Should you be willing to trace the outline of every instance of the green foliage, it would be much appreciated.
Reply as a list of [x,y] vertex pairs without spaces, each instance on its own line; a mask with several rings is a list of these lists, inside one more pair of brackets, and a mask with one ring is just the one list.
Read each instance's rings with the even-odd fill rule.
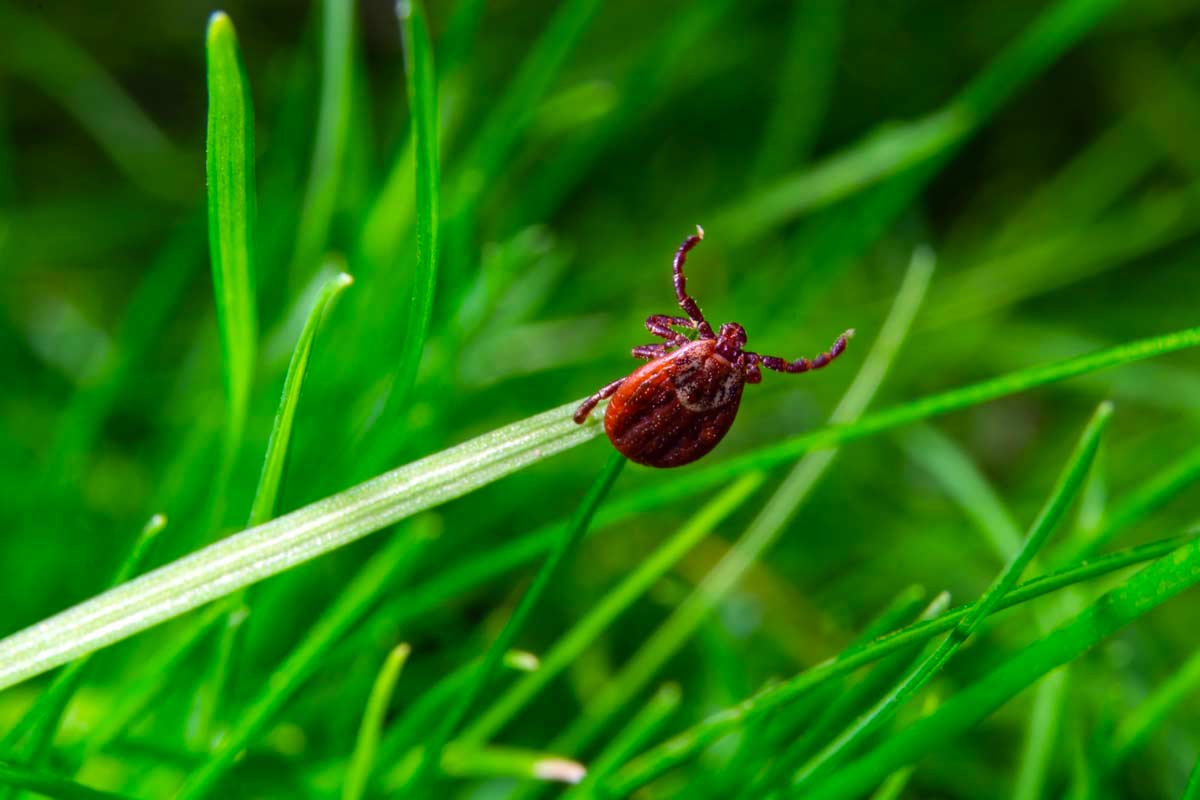
[[[99,28],[91,6],[0,5],[0,350],[6,381],[0,409],[0,797],[620,797],[759,798],[1200,797],[1200,666],[1187,590],[1200,579],[1195,489],[1200,473],[1197,152],[1200,62],[1185,35],[1200,19],[1195,3],[1035,0],[1000,3],[673,2],[654,15],[632,0],[316,2],[306,11],[272,0],[204,18],[152,3]],[[741,321],[756,352],[811,356],[849,326],[858,333],[835,365],[800,377],[768,373],[745,393],[734,429],[710,457],[678,470],[646,470],[610,453],[599,410],[581,427],[569,417],[579,398],[626,372],[646,314],[674,312],[669,256],[698,221],[709,235],[689,259],[689,286],[713,322]]]

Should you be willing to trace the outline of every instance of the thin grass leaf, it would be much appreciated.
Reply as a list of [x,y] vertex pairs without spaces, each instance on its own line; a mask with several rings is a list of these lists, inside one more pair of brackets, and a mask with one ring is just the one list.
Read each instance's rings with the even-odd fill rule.
[[622,730],[616,734],[588,768],[587,777],[577,786],[564,794],[564,800],[581,800],[608,796],[600,789],[600,782],[618,768],[661,728],[678,707],[681,697],[681,692],[677,684],[669,683],[662,686],[638,712]]
[[1182,796],[1181,800],[1196,800],[1200,799],[1200,759],[1198,759],[1189,777],[1188,783]]
[[974,606],[970,614],[958,623],[942,643],[884,698],[799,770],[794,779],[795,788],[810,785],[846,755],[851,753],[870,735],[893,718],[901,706],[914,696],[934,677],[973,634],[1016,584],[1024,570],[1040,550],[1078,495],[1113,411],[1112,403],[1104,402],[1098,407],[1042,509],[1033,523],[1021,548],[1011,559]]
[[399,468],[343,492],[220,541],[0,641],[0,690],[111,643],[356,540],[398,521],[462,495],[531,464],[590,439],[599,432],[599,425],[576,425],[570,417],[578,403],[573,402]]
[[[62,716],[71,698],[81,684],[91,657],[84,657],[68,665],[58,674],[21,719],[0,741],[0,753],[12,753],[21,739],[27,736],[24,746],[15,751],[17,759],[25,763],[38,764],[52,742]],[[109,585],[114,586],[124,582],[141,570],[157,537],[166,526],[167,520],[163,514],[155,514],[147,522],[135,539],[129,553],[118,568]]]
[[[652,679],[661,667],[686,642],[716,605],[736,584],[782,532],[835,459],[837,448],[805,456],[791,471],[772,497],[766,502],[737,543],[626,664],[585,707],[575,722],[554,742],[554,749],[577,753],[597,736],[609,719]],[[934,270],[933,253],[922,247],[915,253],[877,340],[847,391],[831,415],[831,423],[854,424],[876,393],[897,353],[920,306]]]
[[412,140],[414,144],[417,266],[410,296],[403,348],[394,376],[384,417],[394,417],[404,410],[420,364],[432,314],[439,255],[440,185],[437,77],[429,36],[420,0],[404,0],[395,7],[400,20],[404,54],[407,88],[412,120]]
[[301,284],[315,267],[326,247],[342,181],[347,135],[350,123],[352,72],[356,5],[342,0],[324,0],[321,4],[321,87],[315,139],[306,189],[298,223],[292,263],[288,274],[295,285]]
[[1051,787],[1049,778],[1051,763],[1055,751],[1062,719],[1069,671],[1069,667],[1065,666],[1039,682],[1035,691],[1025,744],[1014,784],[1013,800],[1038,800],[1049,795]]
[[547,685],[580,657],[581,653],[594,642],[613,621],[654,585],[694,547],[698,541],[712,532],[762,485],[766,477],[761,473],[750,473],[716,496],[695,513],[670,540],[650,554],[637,568],[602,599],[543,655],[540,667],[509,686],[491,706],[477,716],[457,740],[463,745],[477,747],[490,740],[510,721]]
[[[255,228],[256,222],[254,116],[250,90],[232,21],[224,12],[215,12],[210,18],[206,38],[208,66],[208,96],[207,167],[209,240],[227,407],[224,447],[227,473],[242,441],[253,380],[257,346],[257,327],[255,289]],[[218,481],[218,491],[223,493],[223,481]]]
[[1171,714],[1200,690],[1200,652],[1193,654],[1181,667],[1163,681],[1131,712],[1118,724],[1108,749],[1106,768],[1111,770],[1126,760],[1142,746],[1147,738],[1164,724]]
[[[975,608],[975,604],[966,604],[928,622],[917,623],[891,633],[863,646],[847,650],[803,672],[786,682],[762,691],[735,706],[713,715],[638,757],[623,769],[613,781],[614,789],[632,791],[688,759],[738,726],[746,724],[772,711],[795,701],[826,681],[852,672],[865,665],[917,643],[923,643],[953,628]],[[1150,560],[1160,559],[1193,543],[1200,534],[1168,539],[1125,551],[1119,554],[1048,573],[1018,586],[1002,600],[996,611],[1010,608],[1083,581]]]
[[571,784],[578,783],[585,775],[586,771],[583,765],[570,759],[546,753],[507,747],[491,747],[474,750],[448,746],[441,760],[441,768],[449,775],[462,778],[492,778],[503,777]]
[[950,698],[937,711],[893,735],[873,751],[852,762],[817,786],[807,787],[803,796],[812,800],[830,800],[855,797],[874,786],[887,775],[962,734],[1027,687],[1052,670],[1075,659],[1122,628],[1200,581],[1200,542],[1193,541],[1150,564],[1056,630],[1029,645],[980,680]]
[[372,687],[347,771],[342,793],[342,800],[359,800],[364,796],[375,760],[384,719],[402,669],[411,651],[409,644],[400,644],[389,653]]
[[247,745],[253,741],[320,664],[320,660],[335,642],[378,601],[380,594],[389,588],[400,584],[416,568],[425,546],[431,537],[423,525],[396,535],[362,567],[283,661],[268,682],[221,738],[205,763],[192,773],[176,795],[180,800],[204,796],[218,783]]
[[82,784],[55,776],[30,770],[0,761],[0,783],[10,786],[35,792],[40,795],[58,800],[132,800],[129,796],[96,790]]
[[281,399],[269,437],[263,465],[248,522],[249,527],[264,523],[274,516],[277,499],[282,483],[295,415],[317,330],[340,293],[354,281],[352,277],[342,271],[325,283],[313,305],[293,351],[284,381]]
[[1114,8],[1117,0],[1059,0],[1036,19],[1020,36],[942,109],[915,121],[873,133],[827,159],[737,201],[718,216],[719,226],[733,241],[746,241],[789,219],[833,203],[889,177],[899,175],[908,169],[937,160],[944,161],[971,135],[980,129],[1002,104],[1072,46]]
[[578,507],[570,525],[545,560],[500,633],[489,647],[481,666],[472,673],[472,677],[453,708],[427,741],[421,764],[408,787],[409,791],[419,790],[430,765],[439,763],[442,749],[493,676],[504,655],[515,643],[516,638],[564,561],[582,538],[594,515],[626,463],[625,457],[614,451],[602,472]]

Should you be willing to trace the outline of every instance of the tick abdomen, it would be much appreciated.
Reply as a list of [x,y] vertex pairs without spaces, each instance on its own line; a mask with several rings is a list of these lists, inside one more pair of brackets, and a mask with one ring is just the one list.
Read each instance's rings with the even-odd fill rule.
[[744,376],[739,368],[715,352],[715,340],[697,340],[675,352],[646,364],[630,375],[611,399],[605,415],[605,431],[619,451],[636,462],[657,467],[666,467],[686,464],[706,454],[723,438],[735,418],[744,385]]

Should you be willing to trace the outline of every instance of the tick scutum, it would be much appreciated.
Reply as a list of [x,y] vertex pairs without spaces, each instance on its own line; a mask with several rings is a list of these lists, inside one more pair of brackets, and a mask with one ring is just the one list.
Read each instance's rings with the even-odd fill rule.
[[691,343],[668,355],[647,363],[629,376],[612,397],[605,414],[605,431],[615,447],[634,462],[656,467],[671,467],[690,463],[711,451],[728,431],[737,413],[745,381],[742,370],[717,353],[715,339],[703,339]]

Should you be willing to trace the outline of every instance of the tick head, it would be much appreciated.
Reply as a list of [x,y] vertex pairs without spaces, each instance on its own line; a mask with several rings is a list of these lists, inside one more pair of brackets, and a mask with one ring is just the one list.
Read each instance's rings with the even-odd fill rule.
[[717,337],[716,351],[730,361],[735,360],[742,350],[747,340],[746,332],[740,324],[733,322],[722,324]]

